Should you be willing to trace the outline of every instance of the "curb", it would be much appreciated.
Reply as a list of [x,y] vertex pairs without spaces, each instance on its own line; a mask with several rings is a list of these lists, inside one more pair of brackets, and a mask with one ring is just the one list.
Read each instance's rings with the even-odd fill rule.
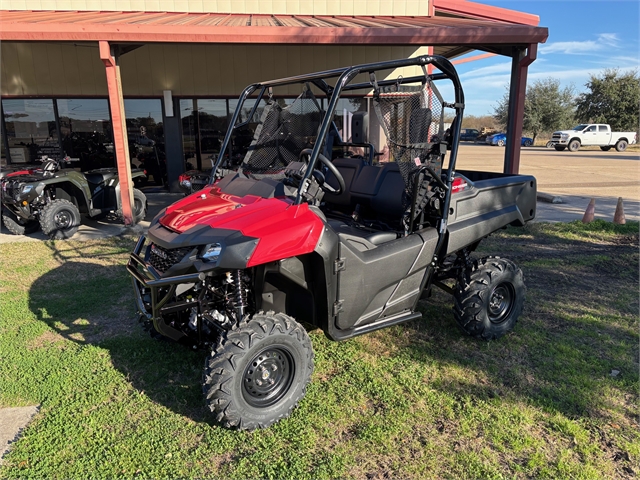
[[554,204],[559,204],[564,203],[562,197],[542,192],[537,192],[537,200],[541,202],[549,203]]

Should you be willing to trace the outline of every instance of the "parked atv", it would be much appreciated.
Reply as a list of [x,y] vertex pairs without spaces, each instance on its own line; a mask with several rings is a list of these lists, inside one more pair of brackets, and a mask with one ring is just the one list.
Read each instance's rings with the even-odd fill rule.
[[[221,425],[247,430],[268,426],[289,414],[304,395],[312,374],[314,353],[305,325],[322,329],[331,340],[342,340],[421,317],[417,304],[435,285],[454,296],[453,316],[464,333],[487,340],[498,338],[512,330],[523,307],[525,289],[522,271],[511,261],[494,257],[474,259],[471,255],[483,238],[508,225],[522,226],[536,215],[536,180],[531,176],[455,170],[464,104],[461,84],[453,65],[440,55],[422,57],[357,66],[250,85],[242,92],[208,186],[168,207],[153,220],[147,234],[140,237],[128,263],[140,316],[151,332],[209,352],[204,365],[203,388],[206,404]],[[332,120],[340,96],[371,91],[374,110],[387,137],[392,163],[374,164],[371,157],[330,158],[334,145],[345,146]],[[242,104],[257,92],[256,106],[265,100],[264,113],[242,164],[235,170],[224,170],[222,162],[234,130],[244,128],[239,115],[252,119],[257,107],[245,116]],[[274,88],[299,84],[303,91],[293,103],[284,107],[270,97]],[[425,75],[378,81],[394,68],[421,66]],[[441,79],[452,83],[455,100],[446,103],[434,85]],[[312,89],[320,90],[328,99],[327,111],[322,111]],[[450,129],[444,129],[449,109],[455,116]],[[358,74],[365,74],[369,82],[353,83]],[[430,63],[443,73],[426,74]],[[362,129],[359,141],[368,142]]]
[[[68,239],[76,233],[81,222],[80,212],[92,218],[101,218],[112,212],[121,215],[120,206],[120,186],[116,168],[108,168],[93,170],[83,173],[72,170],[61,169],[61,164],[66,162],[43,157],[43,168],[9,175],[1,179],[2,201],[2,220],[7,229],[18,236],[34,232],[40,227],[44,233],[52,239]],[[133,218],[136,223],[145,217],[147,205],[146,196],[140,191],[134,188]],[[132,178],[143,176],[143,172],[132,170]]]

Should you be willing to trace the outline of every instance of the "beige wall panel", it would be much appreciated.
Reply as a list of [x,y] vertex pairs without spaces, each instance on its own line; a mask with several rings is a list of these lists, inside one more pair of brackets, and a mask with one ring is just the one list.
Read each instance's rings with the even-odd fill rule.
[[203,45],[191,45],[191,55],[193,66],[192,77],[194,93],[196,95],[205,95],[208,90],[207,73],[207,69],[204,60],[206,57],[206,47]]
[[[50,74],[48,58],[47,44],[41,43],[32,43],[31,46],[34,71],[37,79],[39,80],[33,94],[41,95],[52,94],[51,87],[51,83],[48,81]],[[4,47],[12,44],[4,42],[2,45],[4,53]],[[16,74],[20,75],[19,70]],[[3,94],[5,93],[3,88]],[[28,94],[31,92],[25,92]]]
[[[81,92],[81,83],[79,73],[77,52],[78,48],[73,46],[69,47],[65,46],[61,46],[62,57],[63,77],[67,93],[77,92]],[[97,54],[99,50],[95,49],[95,53]]]
[[[179,65],[178,46],[174,44],[168,44],[164,46],[164,66],[166,74],[165,79],[166,85],[166,89],[174,91],[182,91],[183,86],[181,84],[181,74]],[[190,90],[187,94],[187,95],[192,94]]]
[[159,0],[159,7],[160,11],[164,11],[171,12],[177,11],[175,7],[174,0]]
[[198,61],[194,62],[191,49],[191,45],[187,44],[182,44],[177,46],[176,50],[178,58],[177,66],[179,78],[179,89],[187,95],[195,95],[193,76],[198,74],[199,68]]
[[[145,0],[130,0],[131,6],[131,10],[134,11],[144,11],[145,9]],[[94,1],[96,0],[91,0]]]
[[285,0],[272,0],[272,13],[275,14],[284,14],[286,13],[286,9],[287,1]]
[[75,10],[86,10],[88,9],[86,0],[71,0],[71,8]]
[[264,75],[266,79],[272,79],[277,77],[275,71],[275,67],[274,62],[275,52],[273,48],[267,45],[261,45],[256,47],[258,48],[260,59],[260,72]]
[[[168,73],[165,67],[165,56],[164,58],[165,45],[153,44],[142,47],[140,50],[148,50],[150,62],[150,67],[149,74],[151,85],[153,85],[148,94],[153,95],[161,94],[163,90],[175,90],[175,85],[173,89],[167,80]],[[123,90],[126,92],[127,85],[123,85]],[[134,54],[138,53],[138,50],[131,53]]]
[[22,84],[19,73],[20,69],[16,45],[3,42],[1,45],[2,49],[2,62],[4,81],[2,85],[2,94],[17,95],[23,94]]
[[[102,76],[106,78],[106,73],[103,64],[99,59],[99,52],[97,48],[89,48],[79,47],[74,50],[76,50],[78,69],[78,79],[80,87],[80,95],[95,95],[102,92],[97,92],[97,85],[101,84],[98,72],[95,64],[98,63],[97,67],[101,70]],[[106,80],[102,79],[105,84]]]
[[233,68],[228,68],[234,65],[235,61],[232,48],[220,48],[220,65],[222,74],[220,76],[220,82],[222,95],[232,90],[239,92],[244,86],[235,83],[235,73]]
[[220,49],[225,47],[218,45],[208,45],[205,47],[206,71],[207,84],[210,92],[215,95],[222,95],[222,90],[220,78],[222,70],[220,60]]
[[67,95],[68,91],[65,77],[63,59],[62,48],[60,44],[46,44],[47,54],[47,58],[49,66],[49,76],[47,82],[51,87],[51,93]]
[[37,91],[37,86],[38,82],[36,77],[32,55],[32,51],[29,45],[24,43],[15,45],[20,72],[20,77],[23,93],[29,91]]
[[[141,95],[143,91],[148,91],[140,87],[139,80],[139,76],[140,66],[137,62],[133,63],[131,58],[132,52],[124,55],[119,59],[120,72],[123,88],[123,95]],[[140,59],[143,55],[138,55],[136,59]]]
[[121,11],[166,11],[189,12],[251,13],[278,14],[355,15],[428,15],[428,0],[2,0],[2,9],[17,10],[86,10]]
[[150,49],[142,47],[121,57],[123,59],[130,55],[139,51],[138,55],[134,59],[136,65],[137,75],[137,82],[140,95],[147,95],[154,90],[155,80],[151,78],[151,73],[152,71],[151,66]]
[[[222,13],[229,13],[232,11],[239,13],[243,13],[240,8],[237,7],[233,1],[229,0],[217,0],[217,7],[216,11]],[[208,2],[205,7],[209,12],[209,7]],[[231,7],[233,3],[234,8]]]

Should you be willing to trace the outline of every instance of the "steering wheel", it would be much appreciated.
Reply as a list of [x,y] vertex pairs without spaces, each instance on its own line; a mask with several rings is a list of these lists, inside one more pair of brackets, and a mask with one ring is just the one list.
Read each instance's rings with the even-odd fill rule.
[[[327,193],[334,195],[339,195],[344,192],[346,188],[344,179],[343,177],[335,165],[323,155],[319,153],[318,159],[334,176],[338,183],[338,188],[334,188],[326,182],[320,185],[320,188]],[[299,157],[301,160],[305,155],[307,158],[304,163],[307,163],[312,153],[312,149],[308,148],[301,151]]]

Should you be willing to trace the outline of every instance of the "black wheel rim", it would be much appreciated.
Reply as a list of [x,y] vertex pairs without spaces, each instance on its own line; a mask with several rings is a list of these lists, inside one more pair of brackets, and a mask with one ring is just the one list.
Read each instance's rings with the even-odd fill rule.
[[292,355],[286,347],[279,345],[268,347],[259,352],[246,367],[243,376],[243,397],[248,404],[254,407],[263,408],[277,403],[290,389],[295,372],[295,365]]
[[504,322],[512,312],[515,295],[514,287],[509,283],[501,283],[494,288],[489,297],[488,312],[489,319],[492,323],[497,324]]
[[54,219],[55,224],[58,229],[65,229],[71,227],[73,215],[67,210],[63,210],[55,214]]

